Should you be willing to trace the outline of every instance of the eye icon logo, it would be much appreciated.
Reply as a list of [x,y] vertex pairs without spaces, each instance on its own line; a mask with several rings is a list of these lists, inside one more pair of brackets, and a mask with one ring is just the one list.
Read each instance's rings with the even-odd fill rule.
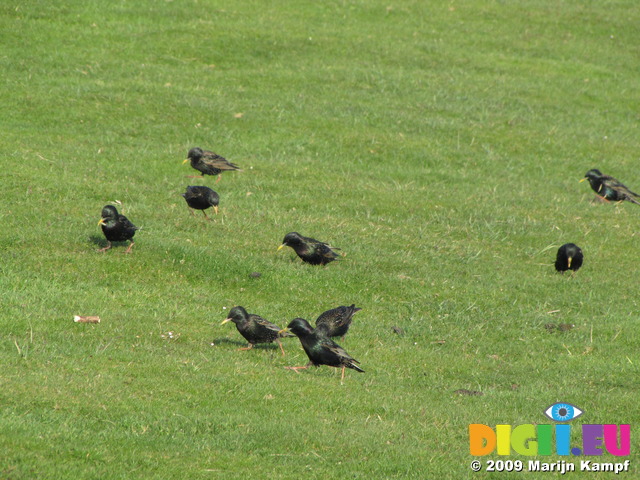
[[544,412],[547,417],[557,422],[567,422],[575,419],[582,415],[583,411],[577,407],[571,404],[567,403],[558,402],[548,407]]

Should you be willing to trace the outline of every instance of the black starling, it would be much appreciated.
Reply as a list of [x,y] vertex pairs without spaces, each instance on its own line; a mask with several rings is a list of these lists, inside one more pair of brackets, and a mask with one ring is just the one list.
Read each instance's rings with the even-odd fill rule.
[[325,265],[339,257],[339,254],[332,249],[341,250],[338,248],[332,247],[328,244],[309,237],[305,237],[295,232],[290,232],[284,236],[283,243],[277,248],[279,250],[286,246],[293,248],[297,255],[305,262],[314,265]]
[[190,161],[193,168],[199,171],[204,175],[218,175],[217,183],[219,183],[222,171],[239,170],[238,166],[228,161],[223,157],[211,151],[204,151],[198,147],[194,147],[188,153],[188,158],[183,161],[183,163]]
[[604,174],[597,169],[590,169],[580,181],[588,180],[592,189],[597,193],[600,198],[609,201],[620,202],[626,200],[639,205],[640,203],[637,199],[640,197],[637,193],[633,192],[615,178]]
[[284,331],[290,331],[298,337],[310,361],[306,366],[294,367],[284,367],[295,371],[313,366],[326,365],[342,369],[341,382],[344,378],[345,368],[353,369],[359,372],[365,372],[358,366],[359,362],[347,354],[347,352],[327,336],[327,324],[322,324],[314,330],[306,320],[301,318],[296,318],[290,322],[288,326]]
[[[210,220],[205,211],[207,209],[213,206],[215,213],[218,214],[219,195],[213,190],[205,186],[188,186],[185,193],[181,194],[185,199],[189,207],[193,209],[201,210],[206,218]],[[190,211],[193,216],[193,212],[191,209]]]
[[240,333],[249,343],[247,347],[240,348],[239,350],[247,350],[252,349],[255,344],[277,342],[284,356],[283,347],[278,337],[292,337],[293,335],[282,330],[276,325],[255,314],[248,314],[245,308],[241,306],[236,306],[231,309],[227,318],[222,321],[221,325],[231,321],[235,323],[237,328]]
[[128,240],[131,242],[125,253],[130,253],[134,244],[133,237],[139,228],[132,224],[125,216],[118,213],[117,208],[111,205],[107,205],[102,209],[101,218],[98,223],[102,228],[102,230],[107,240],[107,246],[97,251],[103,252],[111,248],[111,242],[116,241],[124,241]]
[[350,307],[342,306],[326,311],[320,315],[316,321],[316,328],[323,324],[327,325],[327,335],[330,337],[336,337],[340,336],[343,339],[349,329],[353,315],[362,309],[352,304]]
[[581,266],[583,262],[583,254],[581,248],[572,243],[568,243],[561,246],[558,250],[554,268],[559,272],[563,272],[568,270],[577,271]]

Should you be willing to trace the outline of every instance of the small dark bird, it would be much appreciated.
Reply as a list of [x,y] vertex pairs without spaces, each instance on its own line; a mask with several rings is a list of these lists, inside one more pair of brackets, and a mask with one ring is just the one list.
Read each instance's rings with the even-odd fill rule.
[[253,348],[255,344],[276,342],[279,346],[284,357],[284,350],[279,338],[282,337],[292,337],[293,335],[281,329],[276,325],[255,314],[248,314],[245,308],[241,306],[235,306],[230,311],[228,317],[220,323],[222,325],[230,321],[234,322],[239,332],[249,343],[247,347],[240,348],[239,350],[248,350]]
[[332,249],[341,250],[338,248],[332,247],[328,244],[309,237],[305,237],[296,232],[290,232],[284,236],[283,243],[278,247],[278,251],[286,246],[293,248],[297,255],[306,263],[314,265],[325,265],[337,259],[340,255]]
[[626,200],[636,204],[640,205],[640,201],[636,200],[640,197],[640,195],[632,191],[615,178],[604,174],[597,169],[590,169],[580,181],[588,180],[592,189],[596,192],[599,197],[608,201],[620,202]]
[[340,336],[343,339],[349,329],[354,314],[362,309],[355,306],[353,303],[350,307],[342,306],[326,311],[319,316],[316,321],[316,328],[323,324],[327,325],[327,335],[330,337],[336,337]]
[[576,324],[572,324],[562,323],[557,325],[552,323],[544,324],[545,330],[546,328],[549,333],[560,332],[565,332],[570,330],[574,328]]
[[391,328],[392,332],[400,336],[404,335],[404,333],[405,333],[403,329],[397,326],[392,326]]
[[222,171],[239,170],[238,166],[228,161],[223,157],[211,151],[202,150],[200,147],[194,147],[188,153],[188,158],[183,161],[183,164],[190,161],[193,168],[199,171],[204,175],[218,175],[217,184],[220,180]]
[[107,246],[97,251],[103,252],[111,248],[111,242],[117,241],[124,241],[128,240],[131,242],[125,253],[130,253],[134,244],[133,237],[139,228],[132,224],[125,216],[118,213],[117,208],[111,205],[107,205],[102,209],[101,218],[98,223],[102,228],[102,230],[107,240]]
[[582,265],[584,256],[580,247],[572,243],[568,243],[563,245],[558,249],[555,264],[555,269],[559,272],[564,272],[568,270],[577,271]]
[[[205,210],[211,207],[213,207],[216,214],[218,214],[219,196],[215,191],[208,187],[204,186],[188,186],[185,193],[181,194],[185,199],[188,205],[192,209],[196,209],[202,211],[207,220],[211,220],[206,214]],[[192,216],[194,211],[190,210]]]
[[284,332],[290,331],[298,337],[306,354],[310,360],[308,364],[304,366],[294,367],[285,367],[285,368],[296,371],[314,366],[326,365],[342,369],[341,382],[344,378],[345,368],[353,369],[359,372],[365,372],[358,365],[358,361],[348,355],[346,351],[327,336],[327,324],[322,324],[314,330],[306,320],[301,318],[296,318],[289,323]]

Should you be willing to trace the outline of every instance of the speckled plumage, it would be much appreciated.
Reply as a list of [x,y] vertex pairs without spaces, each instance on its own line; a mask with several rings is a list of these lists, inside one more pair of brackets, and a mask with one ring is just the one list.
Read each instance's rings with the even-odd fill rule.
[[579,247],[573,243],[568,243],[563,245],[558,249],[555,264],[555,269],[559,272],[563,272],[568,270],[577,271],[582,266],[583,260],[583,253],[580,247]]
[[305,237],[296,232],[291,232],[286,234],[281,245],[277,248],[279,250],[286,246],[290,246],[304,262],[314,265],[325,265],[337,259],[340,255],[333,250],[340,250],[339,248],[333,247],[326,243],[309,237]]
[[133,237],[139,228],[129,221],[127,217],[118,213],[117,208],[111,205],[107,205],[102,208],[101,218],[98,224],[102,227],[102,230],[107,240],[107,246],[97,251],[103,252],[111,248],[111,242],[130,241],[130,244],[125,253],[129,253],[134,245]]
[[[210,220],[205,211],[208,208],[213,207],[216,214],[218,213],[219,197],[218,193],[206,186],[188,186],[185,193],[181,194],[185,199],[189,207],[193,209],[201,210],[206,218]],[[194,213],[190,210],[192,214]]]
[[632,191],[627,187],[615,178],[604,174],[597,169],[591,169],[586,173],[584,178],[580,181],[588,180],[592,189],[596,192],[598,196],[606,200],[617,202],[625,200],[640,205],[639,199],[640,195]]
[[294,335],[282,330],[276,325],[255,314],[249,314],[243,306],[235,306],[229,312],[228,317],[223,320],[221,324],[222,325],[230,321],[234,322],[239,332],[250,344],[245,348],[241,348],[241,350],[247,350],[253,348],[254,344],[277,342],[284,356],[284,351],[281,343],[279,337],[290,337]]
[[326,311],[319,316],[316,321],[316,328],[323,324],[327,325],[327,335],[330,337],[344,337],[349,329],[353,318],[353,315],[362,309],[353,304],[350,306],[342,306]]
[[203,150],[198,147],[194,147],[188,153],[188,157],[182,162],[185,163],[190,160],[190,165],[204,175],[218,175],[218,179],[216,183],[220,180],[222,171],[240,170],[238,166],[228,161],[223,157],[211,151]]
[[338,368],[342,368],[342,375],[341,379],[344,379],[345,368],[349,368],[364,373],[364,370],[358,366],[359,362],[349,355],[346,351],[327,336],[327,324],[322,324],[314,330],[306,320],[301,318],[296,318],[289,323],[286,331],[290,331],[298,337],[306,354],[310,361],[306,366],[296,367],[284,367],[296,371],[313,366],[327,365]]

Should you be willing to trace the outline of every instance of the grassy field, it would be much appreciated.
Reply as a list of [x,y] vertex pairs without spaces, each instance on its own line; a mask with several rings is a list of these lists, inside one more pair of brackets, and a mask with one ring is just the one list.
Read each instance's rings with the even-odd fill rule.
[[[597,168],[640,190],[638,125],[640,120],[640,9],[635,1],[336,1],[116,0],[68,1],[5,2],[0,7],[2,201],[0,244],[0,478],[138,479],[279,478],[494,478],[469,469],[468,425],[551,423],[541,412],[555,401],[571,402],[586,412],[578,422],[632,424],[632,460],[637,460],[639,311],[638,206],[597,203],[587,183],[577,183],[588,169]],[[241,305],[283,327],[297,315],[313,321],[323,310],[353,303],[362,308],[341,345],[362,364],[365,374],[348,371],[342,386],[338,370],[326,367],[294,373],[282,367],[308,361],[297,339],[284,339],[285,358],[274,345],[238,352],[245,343],[232,324],[219,326],[232,306]],[[284,235],[293,230],[340,246],[347,256],[323,268],[302,264],[290,248],[276,253]],[[105,241],[97,224],[102,206],[117,200],[139,230],[130,256],[121,245],[98,254]],[[185,178],[197,172],[180,163],[193,145],[214,150],[244,168],[216,180]],[[208,184],[221,195],[221,213],[211,222],[190,215],[181,194],[188,184]],[[552,266],[558,246],[575,241],[585,251],[585,266],[575,275],[557,275]],[[75,315],[100,315],[100,325],[74,324]],[[576,325],[569,331],[548,333],[548,323]],[[521,478],[523,474],[501,474],[495,478]],[[483,395],[460,395],[460,388]]]

